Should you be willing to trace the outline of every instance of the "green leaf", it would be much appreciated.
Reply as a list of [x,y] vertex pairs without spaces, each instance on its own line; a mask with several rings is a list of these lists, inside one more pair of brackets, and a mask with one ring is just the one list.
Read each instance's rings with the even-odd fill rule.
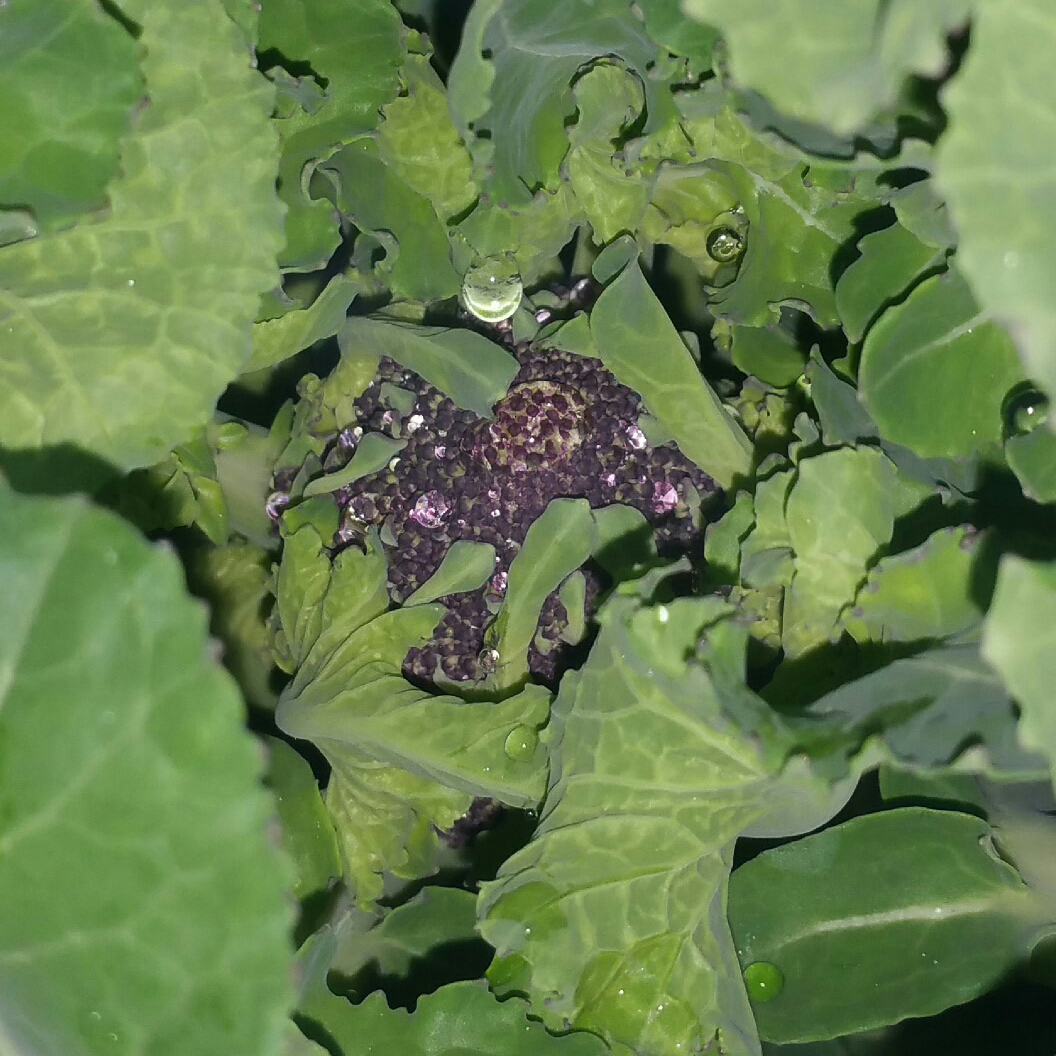
[[452,543],[436,571],[427,581],[407,598],[404,604],[409,605],[430,603],[447,595],[476,590],[486,583],[495,570],[496,552],[492,544],[459,539]]
[[477,193],[473,177],[472,160],[453,123],[444,86],[424,55],[409,55],[400,76],[406,91],[383,108],[383,120],[375,136],[381,160],[413,191],[429,200],[440,219],[446,221],[463,212],[474,203]]
[[313,196],[308,189],[316,166],[338,147],[370,132],[378,124],[380,107],[397,96],[399,70],[405,58],[404,32],[398,13],[388,0],[266,0],[261,13],[259,52],[274,74],[286,62],[290,72],[309,68],[315,89],[327,85],[313,108],[296,107],[278,115],[275,124],[283,144],[278,180],[280,194],[286,205],[286,244],[278,260],[284,269],[307,272],[323,265],[340,243],[339,225],[330,202]]
[[498,204],[491,200],[479,202],[470,214],[455,228],[456,237],[466,244],[461,250],[456,240],[452,252],[461,252],[466,259],[459,264],[463,271],[469,267],[475,257],[510,254],[518,266],[522,281],[533,284],[542,278],[557,278],[564,274],[564,268],[556,258],[561,249],[570,241],[582,219],[582,209],[569,184],[563,181],[554,191],[540,190],[530,200],[507,206]]
[[18,1051],[106,1053],[275,1052],[289,1002],[287,870],[265,835],[271,802],[259,787],[260,758],[253,740],[243,729],[243,708],[233,681],[208,659],[204,609],[185,594],[181,565],[171,552],[149,545],[128,524],[81,501],[21,497],[4,487],[0,511],[0,673],[0,803],[0,1035]]
[[938,77],[948,66],[947,35],[967,20],[972,6],[970,0],[940,0],[923,6],[912,0],[848,0],[835,8],[823,8],[806,0],[783,0],[779,4],[753,0],[732,6],[716,0],[686,0],[685,9],[690,16],[720,29],[730,49],[730,71],[735,81],[768,97],[787,115],[799,120],[823,125],[842,135],[862,131],[873,116],[894,104],[905,79],[912,74]]
[[715,316],[742,325],[764,326],[775,323],[780,304],[806,311],[824,328],[840,324],[834,291],[834,265],[837,255],[856,234],[861,212],[878,206],[877,172],[868,166],[829,164],[751,126],[717,85],[679,96],[683,130],[690,138],[695,156],[711,159],[701,170],[712,169],[711,186],[736,202],[727,217],[738,231],[745,220],[744,249],[731,282],[728,275],[709,298]]
[[781,388],[789,386],[802,375],[807,357],[795,338],[777,326],[752,326],[730,325],[719,319],[713,329],[713,341],[727,353],[734,364],[744,373],[755,377],[766,384]]
[[613,504],[593,511],[596,533],[593,557],[603,569],[608,572],[617,583],[635,578],[657,562],[656,542],[651,526],[645,516],[636,508],[620,504]]
[[284,741],[271,737],[266,741],[269,751],[268,783],[273,791],[283,834],[283,845],[296,870],[293,886],[294,895],[301,899],[325,888],[341,871],[341,862],[335,833],[310,765],[299,753]]
[[815,349],[811,356],[805,372],[810,388],[811,398],[817,412],[824,442],[828,447],[849,444],[878,436],[876,425],[860,401],[858,393],[854,386],[835,372]]
[[407,446],[407,441],[396,439],[380,433],[366,433],[362,437],[352,457],[346,466],[334,472],[315,479],[306,484],[302,494],[306,497],[318,494],[332,493],[364,477],[375,473],[385,467],[396,454]]
[[631,596],[618,594],[602,609],[600,634],[581,673],[565,675],[552,717],[552,777],[545,812],[533,840],[502,865],[497,880],[481,889],[481,932],[498,953],[488,977],[497,991],[529,994],[535,1014],[553,1029],[583,1028],[645,1056],[720,1049],[735,1056],[760,1052],[725,916],[725,889],[735,838],[767,809],[769,778],[754,749],[726,719],[720,678],[733,656],[710,668],[695,658],[698,636],[711,630],[711,655],[728,632],[743,656],[743,630],[723,627],[733,610],[714,598],[683,599],[650,609]]
[[622,232],[634,232],[647,205],[651,185],[640,174],[628,172],[618,161],[615,152],[621,138],[641,113],[645,98],[643,87],[638,78],[620,66],[599,63],[577,80],[572,90],[579,118],[568,130],[570,147],[566,162],[569,182],[594,231],[594,239],[598,244],[608,243]]
[[751,445],[703,377],[659,301],[648,286],[636,261],[632,261],[599,298],[591,315],[591,329],[605,366],[623,383],[640,393],[649,411],[671,432],[683,453],[727,488],[737,476],[748,474]]
[[487,949],[476,933],[476,894],[463,889],[431,886],[423,889],[415,897],[392,910],[374,927],[364,933],[351,931],[335,950],[332,969],[350,980],[352,990],[361,991],[357,975],[368,968],[379,977],[406,977],[416,965],[426,959],[450,954],[453,947],[473,943]]
[[1012,436],[1005,441],[1004,454],[1009,465],[1019,480],[1026,496],[1039,503],[1056,503],[1056,436],[1045,427],[1036,427],[1032,431]]
[[793,549],[795,570],[785,603],[782,638],[787,655],[794,656],[830,637],[844,608],[852,602],[865,579],[869,564],[892,537],[895,520],[915,507],[926,495],[928,490],[903,476],[886,456],[874,448],[842,448],[802,460],[786,503],[785,516],[789,540]]
[[397,766],[387,766],[349,748],[327,755],[332,770],[325,801],[336,830],[343,858],[345,882],[359,907],[367,908],[385,892],[384,873],[407,881],[430,875],[437,867],[437,832],[449,829],[471,806],[472,795],[452,789]]
[[926,273],[940,267],[945,257],[945,250],[928,244],[901,224],[896,223],[880,231],[867,234],[858,243],[859,257],[846,268],[838,279],[835,290],[837,307],[848,339],[852,342],[860,342],[873,321],[886,307],[895,302]]
[[528,651],[535,635],[544,601],[566,577],[586,562],[595,548],[595,522],[587,499],[553,499],[529,528],[523,544],[510,565],[507,588],[502,607],[493,626],[488,631],[487,641],[498,653],[495,671],[490,682],[501,690],[521,684],[528,676]]
[[1056,91],[1045,57],[1056,43],[1056,32],[1047,0],[990,0],[979,4],[972,26],[972,46],[961,71],[944,87],[940,98],[950,124],[937,149],[936,180],[949,203],[952,220],[961,236],[957,261],[980,303],[994,318],[1008,326],[1019,347],[1026,373],[1040,383],[1049,395],[1056,398],[1056,305],[1051,294],[1056,277],[1056,216],[1049,207],[1056,185],[1050,166],[1051,137],[1045,130],[1056,117]]
[[344,323],[348,309],[355,297],[367,291],[369,287],[366,281],[355,275],[339,275],[331,280],[309,307],[289,312],[275,319],[256,323],[253,327],[253,352],[242,371],[246,373],[270,367],[287,359],[317,342],[336,335]]
[[527,201],[538,188],[557,186],[559,168],[568,148],[564,124],[574,108],[570,84],[580,70],[600,57],[616,57],[637,73],[646,91],[647,133],[675,114],[668,87],[655,75],[656,48],[623,0],[597,0],[593,4],[561,3],[551,0],[501,1],[483,6],[478,17],[469,21],[449,78],[449,94],[456,121],[479,165],[488,167],[487,192],[501,205]]
[[861,396],[884,436],[924,457],[965,457],[1002,440],[1004,425],[1002,407],[1009,390],[1024,378],[1012,338],[979,308],[960,272],[953,270],[920,283],[902,304],[889,308],[871,328],[863,346],[859,375]]
[[294,690],[321,670],[339,644],[349,635],[388,608],[387,570],[380,542],[374,535],[368,535],[366,551],[348,547],[331,560],[317,531],[308,524],[286,538],[277,578],[276,609],[284,643],[297,678],[290,689]]
[[456,405],[485,418],[491,418],[493,405],[504,396],[519,368],[518,361],[500,346],[472,330],[415,326],[353,316],[346,323],[341,334],[342,348],[369,349],[373,355],[387,356],[415,372],[451,398]]
[[[385,764],[398,766],[477,796],[489,796],[517,806],[532,805],[540,799],[544,754],[541,748],[527,760],[510,760],[502,748],[509,733],[520,724],[541,728],[548,712],[548,693],[536,686],[502,703],[470,704],[453,697],[432,695],[406,682],[400,671],[407,650],[428,638],[443,611],[439,604],[385,612],[353,631],[321,660],[324,651],[317,641],[315,653],[281,697],[276,719],[283,730],[293,736],[315,740],[331,755],[347,746]],[[333,624],[326,624],[327,644],[337,637]]]
[[699,24],[686,17],[682,10],[680,0],[640,0],[639,5],[642,11],[647,31],[652,39],[671,52],[689,57],[698,69],[703,71],[711,67],[714,49],[720,35],[713,28]]
[[436,214],[429,200],[406,183],[383,161],[376,143],[368,139],[360,139],[343,147],[321,166],[323,171],[334,174],[337,184],[335,202],[343,214],[362,231],[384,235],[384,239],[395,239],[396,246],[375,269],[375,275],[387,285],[398,298],[419,301],[442,300],[456,295],[462,283],[451,262],[446,228]]
[[0,211],[15,206],[29,211],[33,218],[33,234],[58,228],[105,204],[105,188],[117,170],[119,141],[131,122],[133,107],[143,93],[136,40],[118,20],[95,3],[41,0],[33,4],[6,5],[0,16],[0,93],[6,113],[0,133]]
[[977,996],[993,986],[1025,952],[1033,908],[1031,894],[1014,869],[996,856],[985,821],[967,814],[910,807],[866,815],[784,846],[767,850],[732,873],[728,914],[746,978],[753,964],[774,964],[782,981],[778,992],[752,1004],[761,1035],[772,1042],[797,1042],[824,1039],[936,1013]]
[[[840,758],[855,758],[860,751],[867,765],[878,757],[869,753],[883,747],[882,757],[909,768],[926,769],[955,765],[962,771],[993,773],[1005,780],[1031,780],[1046,772],[1045,764],[1017,730],[1016,708],[994,670],[982,659],[976,644],[947,644],[901,659],[826,694],[807,708],[803,735],[819,771],[840,775],[847,772]],[[880,743],[869,745],[867,738],[873,738]]]
[[853,608],[844,617],[843,624],[858,641],[909,641],[917,639],[946,637],[966,631],[981,621],[992,590],[996,571],[991,551],[981,545],[981,536],[962,526],[939,530],[917,548],[878,561],[859,591]]
[[1056,562],[1033,562],[1010,553],[1002,558],[991,608],[984,626],[983,655],[1000,675],[1020,707],[1019,735],[1024,748],[1042,753],[1052,764],[1056,763],[1056,713],[1052,706],[1052,687],[1056,672],[1056,655],[1051,647],[1051,629],[1056,618]]
[[513,1000],[499,1002],[481,981],[453,983],[419,999],[413,1014],[401,1009],[389,1009],[382,994],[374,993],[358,1006],[331,994],[321,983],[302,999],[298,1014],[321,1025],[343,1056],[363,1052],[364,1039],[370,1039],[367,1044],[407,1056],[450,1056],[455,1053],[472,1053],[476,1056],[505,1056],[514,1050],[520,1056],[603,1056],[608,1050],[600,1040],[586,1033],[554,1038],[536,1021],[528,1018],[524,1002]]
[[71,441],[125,468],[156,463],[209,418],[218,397],[249,356],[250,328],[263,292],[276,286],[275,256],[281,241],[281,207],[274,190],[276,145],[267,125],[273,91],[252,66],[243,35],[214,0],[159,5],[128,1],[122,10],[143,25],[139,40],[150,103],[121,147],[121,175],[110,184],[111,209],[105,218],[0,250],[0,443],[17,449]]
[[249,703],[264,708],[274,708],[278,693],[271,684],[274,662],[271,654],[265,613],[272,596],[271,559],[267,552],[253,544],[237,541],[226,545],[199,548],[186,558],[189,585],[196,594],[206,600],[211,610],[210,632],[222,643],[224,666],[231,672]]

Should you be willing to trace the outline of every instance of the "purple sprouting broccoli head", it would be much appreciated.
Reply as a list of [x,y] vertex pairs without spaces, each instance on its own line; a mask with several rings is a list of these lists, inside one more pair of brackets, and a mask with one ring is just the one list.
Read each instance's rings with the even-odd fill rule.
[[[638,509],[652,525],[661,554],[690,554],[701,545],[694,501],[716,490],[715,482],[671,444],[652,447],[638,423],[644,411],[639,395],[616,380],[599,360],[526,344],[514,349],[521,367],[490,421],[462,409],[416,374],[387,359],[381,362],[377,375],[355,405],[356,416],[329,450],[324,467],[331,473],[352,458],[358,436],[376,431],[407,442],[387,468],[358,480],[338,493],[342,508],[341,542],[348,544],[374,526],[388,544],[390,592],[400,603],[431,577],[455,540],[489,542],[497,553],[494,573],[482,589],[441,599],[449,610],[430,641],[408,653],[404,667],[408,676],[422,683],[477,680],[489,673],[484,632],[503,598],[509,569],[531,525],[554,497],[586,498],[595,509],[620,502]],[[553,685],[570,658],[570,646],[562,639],[569,617],[555,591],[545,602],[529,660],[531,673],[542,682]],[[585,568],[588,617],[605,583],[596,568]],[[393,392],[399,392],[400,410],[393,407]]]

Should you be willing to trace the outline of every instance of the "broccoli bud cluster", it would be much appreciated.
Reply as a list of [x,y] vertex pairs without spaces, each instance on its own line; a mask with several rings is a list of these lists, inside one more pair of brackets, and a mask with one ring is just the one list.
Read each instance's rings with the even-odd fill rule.
[[[407,675],[422,683],[477,680],[489,673],[484,631],[503,601],[510,566],[531,526],[554,497],[586,498],[595,509],[619,502],[637,508],[653,526],[661,553],[688,553],[700,543],[696,514],[700,498],[717,489],[714,481],[671,444],[650,445],[638,423],[644,411],[639,395],[617,381],[599,360],[526,344],[514,349],[521,368],[489,421],[461,408],[419,376],[389,360],[382,360],[375,378],[355,404],[356,421],[348,424],[327,455],[324,468],[334,472],[349,461],[363,435],[376,431],[406,443],[384,470],[358,479],[337,493],[343,516],[337,544],[349,545],[373,525],[388,545],[390,593],[400,603],[432,576],[453,542],[464,539],[492,544],[496,555],[494,574],[481,589],[441,599],[449,610],[430,641],[409,653],[404,666]],[[570,618],[556,592],[545,603],[529,660],[534,677],[552,685],[569,657],[570,643],[564,640]],[[604,584],[596,569],[586,569],[586,608],[589,615]]]

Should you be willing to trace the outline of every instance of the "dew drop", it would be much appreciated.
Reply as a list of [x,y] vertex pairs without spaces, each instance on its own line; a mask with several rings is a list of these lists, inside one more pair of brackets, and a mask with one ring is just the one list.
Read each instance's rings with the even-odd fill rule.
[[1049,402],[1046,396],[1029,384],[1025,386],[1018,386],[1006,398],[1002,412],[1005,425],[1005,437],[1029,434],[1048,419]]
[[773,999],[781,993],[784,985],[784,976],[778,967],[770,962],[758,961],[747,966],[743,972],[743,977],[750,1000],[756,1003],[764,1003]]
[[523,291],[522,279],[513,260],[506,256],[493,256],[477,260],[464,274],[462,289],[462,302],[468,311],[482,321],[492,323],[502,322],[513,316],[521,302]]
[[529,760],[534,754],[538,743],[538,732],[533,728],[526,725],[518,725],[510,733],[505,740],[504,749],[507,756],[511,759],[517,761]]
[[744,238],[731,227],[719,227],[712,230],[708,235],[705,242],[705,248],[708,255],[715,262],[721,264],[730,264],[736,262],[744,252]]

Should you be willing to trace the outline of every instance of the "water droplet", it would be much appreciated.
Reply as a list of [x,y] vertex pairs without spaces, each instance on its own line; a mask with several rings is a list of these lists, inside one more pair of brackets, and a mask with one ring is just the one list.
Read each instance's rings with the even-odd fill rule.
[[1003,412],[1006,439],[1011,436],[1028,434],[1046,421],[1048,416],[1049,404],[1048,398],[1031,385],[1018,386],[1010,392],[1004,403]]
[[772,1000],[780,994],[784,985],[784,976],[778,967],[770,962],[760,961],[751,964],[744,969],[743,977],[750,1000],[756,1003],[762,1003]]
[[517,725],[505,739],[504,749],[507,756],[511,759],[517,761],[529,760],[534,754],[538,743],[538,733],[534,728],[524,725]]
[[520,304],[523,292],[522,280],[513,259],[507,256],[492,256],[477,261],[465,272],[462,288],[462,301],[468,311],[484,322],[497,323],[512,317]]
[[715,262],[721,264],[730,264],[736,262],[744,252],[744,238],[733,228],[724,226],[713,229],[708,235],[705,242],[705,248],[708,255]]

